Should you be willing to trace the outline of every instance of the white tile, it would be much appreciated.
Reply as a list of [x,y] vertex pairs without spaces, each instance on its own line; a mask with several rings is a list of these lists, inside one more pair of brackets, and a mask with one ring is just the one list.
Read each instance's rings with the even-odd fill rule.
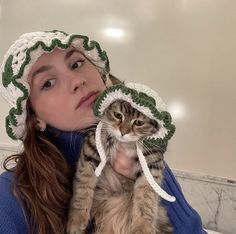
[[[108,54],[111,63],[112,73],[122,79],[144,83],[157,90],[171,109],[174,107],[173,115],[177,130],[175,135],[171,142],[171,150],[166,158],[175,169],[194,171],[224,177],[236,179],[235,161],[236,149],[235,141],[236,137],[236,113],[235,109],[236,103],[236,71],[235,67],[236,55],[236,13],[236,0],[180,0],[170,1],[156,0],[140,1],[128,0],[124,1],[116,0],[42,0],[38,1],[26,0],[1,0],[0,5],[0,61],[9,46],[20,34],[31,31],[59,29],[69,32],[75,32],[87,35],[91,38],[99,41]],[[0,124],[0,142],[8,141],[5,131],[5,118],[8,106],[1,99]],[[123,30],[123,37],[110,37],[103,33],[108,28]],[[222,156],[224,160],[224,166],[222,166]]]
[[176,174],[183,190],[183,192],[187,200],[192,206],[201,216],[204,227],[208,229],[217,231],[221,232],[225,234],[232,234],[236,233],[236,224],[235,220],[236,214],[236,185],[234,180],[229,182],[225,179],[211,176],[203,176],[189,173],[185,172],[181,172],[175,171],[175,175]]

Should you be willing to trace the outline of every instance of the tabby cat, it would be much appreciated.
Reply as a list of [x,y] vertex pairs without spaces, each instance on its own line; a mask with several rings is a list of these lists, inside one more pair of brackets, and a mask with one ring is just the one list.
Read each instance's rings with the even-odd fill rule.
[[[149,184],[144,176],[139,163],[136,151],[136,142],[140,142],[145,157],[151,173],[158,184],[161,184],[164,169],[163,154],[166,149],[155,146],[147,146],[142,143],[142,139],[157,132],[159,128],[157,121],[152,120],[134,108],[127,101],[117,100],[110,105],[105,111],[101,119],[103,121],[102,140],[107,158],[107,163],[99,177],[96,177],[94,171],[100,162],[100,158],[96,149],[95,142],[95,129],[91,129],[87,132],[78,165],[74,180],[73,195],[70,206],[67,230],[68,234],[79,234],[86,233],[85,229],[91,219],[95,218],[95,234],[143,234],[172,233],[172,228],[168,219],[165,208],[160,204],[160,198]],[[114,171],[111,165],[116,156],[117,149],[121,147],[126,150],[126,154],[135,160],[135,165],[131,173],[132,180]]]

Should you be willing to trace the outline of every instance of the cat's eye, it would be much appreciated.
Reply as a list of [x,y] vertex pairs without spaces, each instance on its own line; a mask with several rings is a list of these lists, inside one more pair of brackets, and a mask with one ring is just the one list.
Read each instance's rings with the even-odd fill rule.
[[118,112],[114,112],[114,115],[117,119],[122,120],[122,114]]
[[138,120],[136,120],[132,123],[135,124],[136,126],[140,126],[144,125],[144,121]]

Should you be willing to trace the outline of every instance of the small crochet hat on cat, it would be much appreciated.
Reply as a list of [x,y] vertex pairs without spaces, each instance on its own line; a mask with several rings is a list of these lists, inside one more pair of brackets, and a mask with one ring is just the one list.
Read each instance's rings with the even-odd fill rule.
[[[169,139],[172,137],[175,131],[175,127],[172,123],[172,119],[170,113],[166,111],[166,107],[163,101],[155,91],[144,85],[135,83],[129,83],[125,84],[120,84],[109,87],[100,95],[93,106],[94,112],[96,116],[101,117],[106,109],[116,100],[121,100],[126,101],[131,104],[131,106],[139,111],[144,114],[151,119],[155,120],[159,124],[159,129],[156,133],[145,138],[142,141],[146,144],[155,145],[163,147],[166,147]],[[173,202],[176,198],[168,194],[157,184],[152,176],[146,162],[146,160],[138,143],[136,143],[137,154],[143,171],[145,176],[149,183],[156,192],[164,199]],[[96,176],[99,176],[106,163],[106,156],[101,139],[101,131],[103,124],[102,120],[98,124],[96,131],[96,146],[99,154],[101,158],[101,162],[95,171]]]
[[30,93],[30,88],[27,81],[27,77],[32,67],[39,57],[44,53],[50,53],[54,48],[65,49],[73,47],[84,54],[98,69],[105,82],[106,77],[109,73],[109,61],[105,51],[102,50],[99,44],[95,41],[90,41],[87,36],[76,34],[68,34],[61,31],[53,30],[55,31],[36,32],[26,33],[19,37],[19,39],[14,42],[5,55],[3,61],[0,71],[2,76],[2,81],[0,85],[0,93],[9,104],[11,108],[7,117],[6,118],[6,129],[8,136],[15,140],[24,138],[25,131],[26,109],[26,103]]

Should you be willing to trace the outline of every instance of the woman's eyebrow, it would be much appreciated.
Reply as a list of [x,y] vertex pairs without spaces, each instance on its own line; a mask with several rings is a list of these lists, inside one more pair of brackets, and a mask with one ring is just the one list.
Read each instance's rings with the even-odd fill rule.
[[78,52],[74,49],[73,49],[69,51],[68,51],[65,56],[64,59],[65,61],[69,59],[73,54],[73,53]]
[[32,79],[33,78],[40,73],[47,71],[53,68],[51,67],[53,66],[41,66],[40,68],[35,71],[32,75]]
[[[50,69],[54,67],[52,66],[43,66],[41,67],[35,71],[32,75],[32,78],[39,74],[40,73],[50,70]],[[76,52],[79,53],[77,50],[73,49],[69,51],[68,51],[65,56],[64,59],[64,60],[68,60],[73,54],[74,53]]]

